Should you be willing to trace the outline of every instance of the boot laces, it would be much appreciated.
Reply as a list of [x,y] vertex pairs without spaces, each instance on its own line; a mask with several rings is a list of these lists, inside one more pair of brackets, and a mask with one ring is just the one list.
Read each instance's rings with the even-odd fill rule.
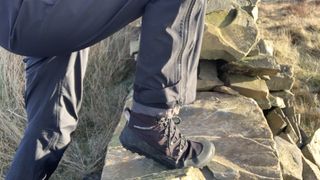
[[173,154],[170,147],[178,143],[173,149],[174,152],[174,148],[175,150],[177,146],[179,146],[178,159],[180,158],[186,145],[187,145],[187,140],[184,135],[182,135],[179,129],[178,130],[176,124],[180,124],[181,120],[182,119],[178,116],[176,115],[170,118],[166,117],[161,118],[159,122],[160,126],[164,128],[165,132],[164,133],[165,138],[166,136],[167,142],[167,146],[170,152],[170,154]]

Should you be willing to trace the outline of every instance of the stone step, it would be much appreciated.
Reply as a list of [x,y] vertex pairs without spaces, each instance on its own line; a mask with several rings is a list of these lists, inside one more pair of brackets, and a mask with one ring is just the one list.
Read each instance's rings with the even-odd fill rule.
[[[281,172],[278,157],[276,152],[275,145],[272,135],[262,111],[254,100],[241,96],[233,96],[220,93],[205,92],[198,94],[198,100],[191,105],[185,106],[180,114],[183,120],[179,126],[184,134],[191,138],[207,138],[215,144],[216,148],[216,155],[210,164],[202,169],[189,168],[174,170],[170,170],[150,159],[132,153],[124,149],[121,145],[118,139],[120,133],[126,122],[124,115],[121,119],[112,139],[109,145],[102,176],[102,180],[145,179],[200,179],[219,179],[223,180],[238,179],[281,179]],[[131,107],[132,96],[129,96],[125,107]]]

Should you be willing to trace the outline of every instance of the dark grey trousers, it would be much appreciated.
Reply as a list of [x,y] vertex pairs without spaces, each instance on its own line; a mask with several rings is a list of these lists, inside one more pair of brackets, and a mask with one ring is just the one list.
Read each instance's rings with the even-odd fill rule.
[[28,118],[28,125],[11,167],[7,175],[6,179],[10,180],[15,179],[48,179],[56,168],[65,150],[70,142],[70,135],[76,129],[78,112],[81,105],[83,81],[87,64],[89,50],[86,48],[104,39],[134,20],[142,16],[142,29],[140,49],[136,70],[134,88],[134,99],[140,110],[151,108],[165,110],[194,101],[196,92],[197,67],[201,45],[206,0],[90,0],[0,0],[0,45],[9,51],[26,56],[26,107]]

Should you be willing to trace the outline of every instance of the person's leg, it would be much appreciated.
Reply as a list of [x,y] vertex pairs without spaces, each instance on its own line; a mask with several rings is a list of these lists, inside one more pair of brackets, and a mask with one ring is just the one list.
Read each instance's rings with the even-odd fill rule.
[[[203,20],[205,0],[99,0],[95,1],[79,0],[62,1],[58,0],[4,0],[4,4],[9,4],[12,8],[9,14],[6,6],[0,6],[0,19],[5,25],[0,27],[0,45],[14,52],[33,56],[48,57],[73,51],[89,46],[105,38],[139,16],[144,15],[140,57],[138,61],[135,85],[135,101],[138,106],[133,106],[134,111],[138,109],[146,113],[150,107],[155,114],[171,112],[173,107],[193,101],[195,97],[196,73],[203,26]],[[26,137],[32,137],[32,133],[26,133]],[[58,113],[67,109],[56,109]],[[17,156],[15,162],[21,162]],[[175,138],[181,136],[177,132]],[[49,101],[45,98],[40,101]],[[190,149],[190,144],[186,148]],[[15,14],[16,10],[20,12]]]
[[201,45],[205,7],[206,0],[97,0],[93,1],[83,0],[70,0],[66,1],[54,0],[2,0],[0,4],[0,19],[3,23],[0,27],[0,45],[13,52],[38,57],[48,57],[71,52],[82,49],[102,40],[138,17],[143,16],[141,43],[135,83],[135,100],[142,105],[165,108],[172,107],[176,104],[184,104],[192,102],[195,98],[196,76],[196,71],[198,63],[199,51]]
[[71,134],[76,128],[78,121],[78,112],[81,104],[83,85],[83,80],[87,66],[88,54],[89,48],[78,52],[71,53],[64,55],[47,58],[36,58],[32,57],[26,58],[26,89],[25,98],[28,121],[27,127],[23,138],[16,153],[14,160],[7,174],[6,179],[11,180],[27,180],[48,179],[56,168],[71,139]]
[[134,87],[134,99],[132,110],[126,111],[128,121],[120,136],[120,140],[123,146],[127,149],[153,159],[170,168],[179,168],[191,166],[201,168],[211,161],[215,153],[215,149],[213,144],[207,140],[202,140],[192,141],[184,136],[176,125],[181,120],[178,116],[180,106],[194,101],[196,96],[197,71],[204,24],[204,19],[206,0],[185,0],[181,1],[167,0],[156,0],[150,2],[146,7],[142,23],[141,46],[137,63],[136,76]]
[[90,46],[104,39],[139,17],[143,14],[145,5],[152,0],[66,0],[0,0],[0,45],[12,52],[26,56],[39,57],[47,57],[77,51]]
[[[137,112],[148,111],[149,115],[153,115],[157,112],[169,109],[194,102],[196,95],[197,71],[203,34],[206,0],[185,0],[181,1],[167,0],[157,0],[149,3],[146,7],[143,18],[142,27],[141,44],[136,69],[134,89],[134,100],[133,110]],[[174,110],[168,114],[178,111]]]

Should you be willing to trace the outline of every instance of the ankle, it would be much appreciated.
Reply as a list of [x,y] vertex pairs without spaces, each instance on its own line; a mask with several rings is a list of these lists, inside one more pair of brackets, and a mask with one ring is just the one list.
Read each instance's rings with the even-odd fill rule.
[[135,101],[133,101],[132,110],[132,112],[139,114],[143,114],[148,116],[157,117],[160,119],[162,117],[172,118],[173,117],[179,114],[180,108],[181,108],[180,105],[177,105],[171,108],[165,109],[153,107],[147,106],[142,104]]

